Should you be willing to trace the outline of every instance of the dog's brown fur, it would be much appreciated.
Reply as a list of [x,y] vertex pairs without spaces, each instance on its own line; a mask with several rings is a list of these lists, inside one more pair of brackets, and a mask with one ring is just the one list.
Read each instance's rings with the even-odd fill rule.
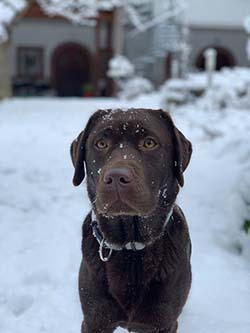
[[[99,227],[105,239],[114,244],[121,245],[135,241],[147,244],[144,250],[134,252],[127,250],[113,252],[109,261],[105,263],[101,261],[98,253],[99,245],[92,233],[91,214],[86,217],[83,226],[82,250],[83,256],[79,277],[79,289],[84,318],[82,333],[112,333],[116,327],[121,326],[135,332],[148,333],[177,333],[177,320],[187,299],[191,283],[191,268],[190,264],[191,246],[188,229],[183,213],[175,203],[179,188],[184,184],[183,173],[189,162],[192,150],[191,144],[174,125],[168,113],[161,110],[132,109],[125,112],[121,110],[100,110],[91,117],[85,129],[71,145],[71,155],[75,170],[73,181],[74,185],[79,185],[85,177],[84,162],[86,166],[88,194],[97,217]],[[172,207],[174,212],[165,228],[164,223]]]

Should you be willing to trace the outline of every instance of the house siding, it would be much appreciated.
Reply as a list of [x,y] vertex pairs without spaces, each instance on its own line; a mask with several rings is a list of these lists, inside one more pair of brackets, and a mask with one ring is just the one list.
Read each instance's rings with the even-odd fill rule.
[[37,47],[42,47],[44,50],[44,78],[50,79],[51,73],[51,61],[53,53],[58,46],[68,42],[72,43],[73,42],[78,43],[89,50],[93,54],[95,51],[95,30],[91,27],[73,25],[65,20],[59,19],[33,19],[27,18],[21,20],[13,27],[11,35],[11,46],[10,50],[11,54],[11,74],[12,78],[17,77],[17,65],[16,56],[18,47],[26,46]]
[[221,28],[201,27],[191,27],[190,32],[190,42],[192,50],[190,56],[190,66],[194,69],[197,58],[202,51],[206,48],[211,46],[215,46],[227,49],[233,56],[236,62],[236,66],[248,66],[249,64],[246,53],[246,47],[247,35],[243,29],[225,29]]

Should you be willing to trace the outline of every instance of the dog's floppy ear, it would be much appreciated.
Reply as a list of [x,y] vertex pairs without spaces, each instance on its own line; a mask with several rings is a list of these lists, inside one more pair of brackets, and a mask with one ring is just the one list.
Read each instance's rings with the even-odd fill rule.
[[175,163],[176,177],[181,187],[183,187],[184,183],[184,179],[183,174],[187,167],[190,161],[192,153],[192,145],[190,141],[182,134],[182,132],[177,129],[173,123],[174,131],[174,136],[175,148],[174,146],[175,152]]
[[74,166],[75,170],[73,178],[73,183],[75,186],[79,186],[83,180],[85,176],[84,166],[85,156],[86,132],[84,129],[72,143],[70,149],[70,151],[72,162]]
[[72,143],[70,149],[71,156],[72,162],[75,168],[75,170],[73,178],[73,183],[75,186],[79,186],[82,182],[85,176],[85,171],[84,166],[85,162],[86,146],[86,142],[91,131],[91,130],[96,123],[98,118],[102,116],[104,114],[112,110],[98,110],[90,117],[87,123],[85,128]]
[[175,157],[174,166],[177,180],[181,187],[183,187],[184,183],[184,179],[183,174],[187,167],[190,161],[192,153],[192,145],[190,141],[184,136],[182,132],[178,130],[174,124],[172,119],[169,113],[162,110],[160,110],[164,118],[165,118],[172,129],[173,133],[174,149],[174,159]]

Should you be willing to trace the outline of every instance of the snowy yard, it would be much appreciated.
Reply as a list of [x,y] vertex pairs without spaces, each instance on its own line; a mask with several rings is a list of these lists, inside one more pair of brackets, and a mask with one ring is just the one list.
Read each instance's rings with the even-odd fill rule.
[[[56,333],[79,333],[82,316],[78,299],[77,280],[80,259],[81,223],[90,206],[85,191],[81,188],[74,188],[71,182],[73,172],[69,152],[70,143],[82,128],[92,112],[98,108],[119,107],[137,107],[160,108],[160,99],[158,94],[145,96],[132,102],[125,102],[114,99],[58,100],[11,100],[0,103],[0,150],[1,154],[0,173],[0,261],[1,265],[0,278],[0,333],[37,333],[41,332]],[[193,247],[192,265],[193,269],[193,284],[189,300],[180,319],[180,333],[250,333],[250,235],[245,235],[241,229],[247,210],[243,198],[247,193],[250,201],[250,111],[239,110],[203,111],[194,106],[190,105],[178,109],[173,115],[177,125],[193,143],[194,151],[192,161],[185,175],[185,185],[178,200],[186,215],[189,224]]]

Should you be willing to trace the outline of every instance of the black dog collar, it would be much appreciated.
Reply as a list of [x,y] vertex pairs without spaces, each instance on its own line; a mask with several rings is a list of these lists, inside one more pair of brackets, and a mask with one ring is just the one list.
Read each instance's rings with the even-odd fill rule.
[[[98,226],[98,224],[96,216],[93,210],[92,209],[91,216],[91,223],[93,235],[99,244],[99,254],[100,258],[103,262],[107,262],[110,258],[112,254],[113,251],[120,251],[124,250],[135,251],[140,251],[144,249],[145,249],[146,245],[145,243],[138,242],[132,241],[134,242],[129,242],[123,246],[121,246],[114,244],[110,243],[106,240],[105,239]],[[164,229],[171,217],[173,212],[173,208],[172,208],[169,213],[164,224]],[[103,254],[103,249],[107,249],[109,250],[109,254],[105,257]]]

